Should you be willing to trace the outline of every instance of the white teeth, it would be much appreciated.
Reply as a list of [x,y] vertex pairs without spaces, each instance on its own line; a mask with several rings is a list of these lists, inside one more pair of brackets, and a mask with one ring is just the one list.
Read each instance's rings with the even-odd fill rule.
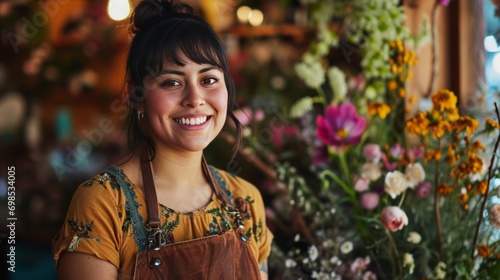
[[175,121],[181,124],[186,125],[199,125],[205,123],[207,120],[207,116],[202,116],[204,117],[190,118],[185,118],[175,119]]

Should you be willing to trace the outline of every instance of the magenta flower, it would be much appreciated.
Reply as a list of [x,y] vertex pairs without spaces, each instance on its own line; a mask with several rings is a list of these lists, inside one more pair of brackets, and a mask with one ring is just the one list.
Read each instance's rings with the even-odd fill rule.
[[439,0],[439,4],[443,5],[444,6],[448,6],[451,1],[452,0]]
[[326,108],[324,117],[320,116],[316,119],[317,129],[316,133],[320,140],[329,145],[336,147],[341,147],[347,145],[353,145],[358,144],[361,140],[362,135],[366,127],[366,119],[365,119],[357,114],[356,109],[351,103],[345,103],[337,107],[332,105],[331,105]]
[[419,183],[415,188],[415,193],[418,198],[423,199],[429,197],[431,193],[432,189],[432,187],[430,183],[426,181]]

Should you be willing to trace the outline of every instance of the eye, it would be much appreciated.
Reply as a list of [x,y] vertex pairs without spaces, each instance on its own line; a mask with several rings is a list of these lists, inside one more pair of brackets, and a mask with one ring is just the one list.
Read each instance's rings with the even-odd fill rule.
[[182,84],[179,81],[171,79],[163,81],[160,85],[162,87],[172,87],[179,86]]
[[218,78],[214,77],[206,77],[208,78],[204,78],[202,81],[202,84],[214,84],[218,82],[219,80]]

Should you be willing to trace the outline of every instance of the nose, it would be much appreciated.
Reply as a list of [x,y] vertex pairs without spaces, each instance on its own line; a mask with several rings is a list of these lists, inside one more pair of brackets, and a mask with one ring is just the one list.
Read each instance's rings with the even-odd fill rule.
[[195,85],[194,86],[190,86],[186,87],[184,97],[182,101],[182,105],[188,107],[195,108],[201,105],[205,104],[204,96],[203,91],[202,89]]

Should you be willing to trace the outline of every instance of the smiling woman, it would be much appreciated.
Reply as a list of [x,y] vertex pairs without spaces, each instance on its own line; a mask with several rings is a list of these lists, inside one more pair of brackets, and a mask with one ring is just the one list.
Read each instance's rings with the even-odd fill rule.
[[131,18],[131,30],[134,35],[128,55],[126,88],[129,93],[127,123],[130,155],[118,165],[113,165],[79,186],[71,202],[64,224],[54,240],[53,251],[60,279],[267,279],[267,258],[270,253],[273,234],[267,229],[263,201],[258,189],[247,181],[207,164],[202,151],[217,137],[228,117],[236,124],[238,140],[241,136],[241,126],[233,114],[235,91],[222,44],[210,26],[200,17],[193,15],[189,6],[175,4],[169,1],[141,1],[135,8]]

